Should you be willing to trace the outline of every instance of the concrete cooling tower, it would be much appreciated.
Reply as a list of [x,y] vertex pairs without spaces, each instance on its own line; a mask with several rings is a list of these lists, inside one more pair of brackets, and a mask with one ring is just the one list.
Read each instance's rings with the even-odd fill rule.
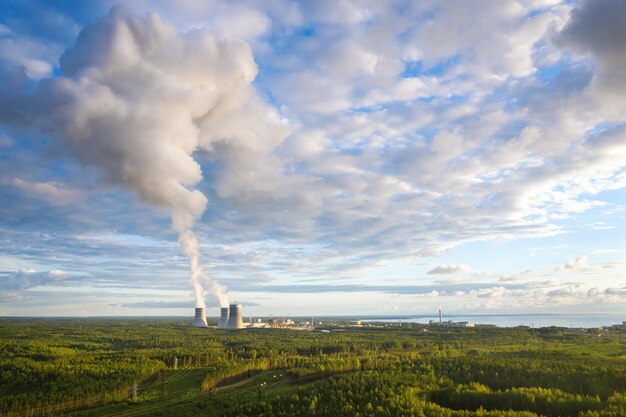
[[229,311],[229,315],[226,328],[231,329],[240,329],[244,328],[242,317],[242,306],[239,304],[230,304]]
[[227,307],[222,307],[221,310],[220,320],[219,320],[217,328],[219,329],[223,329],[227,328],[227,326],[229,318],[229,308]]
[[195,316],[192,322],[192,326],[197,327],[208,327],[208,325],[206,319],[205,308],[195,308]]

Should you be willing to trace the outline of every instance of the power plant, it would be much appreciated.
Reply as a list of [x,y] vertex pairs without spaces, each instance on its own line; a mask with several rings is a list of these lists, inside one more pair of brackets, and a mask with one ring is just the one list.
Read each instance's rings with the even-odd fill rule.
[[208,327],[208,325],[206,319],[206,313],[205,308],[200,307],[196,307],[198,308],[195,308],[195,316],[192,322],[192,326],[197,327]]
[[[217,327],[219,329],[242,329],[245,327],[242,316],[242,304],[230,304],[230,307],[221,307],[220,312],[220,318]],[[192,327],[208,327],[206,316],[206,308],[195,308],[195,316],[192,322]]]
[[221,312],[220,319],[217,326],[218,329],[223,329],[227,328],[227,325],[229,317],[229,308],[227,307],[221,307]]
[[230,304],[229,311],[226,328],[229,329],[240,329],[244,328],[242,316],[242,304]]

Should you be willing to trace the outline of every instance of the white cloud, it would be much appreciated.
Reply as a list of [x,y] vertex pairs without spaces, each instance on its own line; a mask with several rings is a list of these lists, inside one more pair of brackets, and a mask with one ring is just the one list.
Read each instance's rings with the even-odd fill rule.
[[25,38],[13,39],[9,37],[4,38],[0,37],[0,62],[4,61],[14,65],[23,66],[30,77],[37,78],[43,78],[51,73],[53,66],[48,62],[40,57],[46,53],[45,48],[33,41]]
[[479,298],[500,299],[506,296],[508,292],[505,288],[501,287],[486,288],[488,289],[477,290],[473,293]]
[[442,274],[448,275],[455,274],[463,274],[468,273],[472,271],[471,267],[464,265],[450,265],[446,266],[439,266],[427,272],[429,275]]
[[31,195],[46,200],[52,204],[59,205],[65,205],[77,202],[77,201],[81,196],[81,192],[75,189],[69,188],[63,185],[53,181],[43,182],[31,182],[23,180],[19,178],[12,178],[14,179],[0,181],[2,183],[10,185],[19,189],[28,195]]
[[314,19],[325,23],[338,24],[353,25],[366,22],[376,16],[376,14],[384,11],[384,7],[378,2],[372,1],[363,2],[350,0],[341,0],[337,1],[329,0],[323,0],[309,3],[307,2],[303,3],[304,13]]
[[19,300],[25,298],[25,291],[32,288],[44,285],[58,283],[73,277],[69,274],[60,270],[54,270],[42,272],[38,272],[33,269],[20,269],[17,273],[0,276],[0,298],[9,301]]
[[435,298],[440,297],[441,293],[440,292],[436,290],[432,290],[432,291],[425,293],[420,293],[416,294],[416,297],[425,298]]
[[589,267],[587,256],[582,256],[575,258],[568,261],[564,264],[555,269],[556,273],[564,272],[570,270],[574,270],[590,268]]
[[190,155],[200,147],[219,158],[229,158],[236,170],[245,164],[245,158],[251,158],[252,165],[281,141],[280,131],[267,122],[269,112],[249,86],[256,76],[257,68],[248,45],[236,39],[220,39],[205,31],[177,34],[154,13],[138,19],[123,8],[113,8],[108,16],[86,27],[82,32],[76,45],[65,52],[60,60],[64,76],[48,79],[41,83],[38,98],[45,103],[39,122],[49,130],[86,165],[99,168],[108,182],[121,185],[135,192],[145,202],[170,209],[176,229],[188,228],[192,220],[200,216],[207,201],[206,197],[192,187],[202,179],[200,168]]
[[268,31],[271,25],[270,19],[265,15],[257,10],[240,5],[235,4],[231,5],[225,4],[216,15],[212,16],[212,21],[211,28],[224,36],[233,37],[244,39],[254,39],[265,35]]
[[545,286],[538,287],[534,285],[513,287],[514,288],[500,287],[495,286],[490,288],[473,289],[464,294],[457,294],[458,302],[471,303],[472,298],[485,300],[477,308],[499,309],[505,311],[530,308],[534,311],[542,311],[546,308],[564,307],[568,308],[579,307],[583,305],[593,305],[605,307],[617,306],[626,301],[626,288],[608,288],[590,287],[579,284],[569,284],[571,285]]
[[436,8],[431,9],[432,16],[422,24],[413,26],[405,54],[416,59],[421,59],[433,66],[443,59],[455,59],[458,63],[457,68],[481,82],[492,83],[510,76],[517,77],[525,76],[534,72],[532,53],[535,45],[543,37],[548,27],[558,22],[558,14],[541,12],[529,17],[530,9],[521,2],[513,1],[505,2],[493,1],[436,2]]

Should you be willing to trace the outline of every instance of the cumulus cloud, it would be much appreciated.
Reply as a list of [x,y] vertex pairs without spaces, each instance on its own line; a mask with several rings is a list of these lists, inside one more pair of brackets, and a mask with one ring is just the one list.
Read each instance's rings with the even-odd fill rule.
[[507,290],[503,287],[491,287],[493,288],[488,288],[480,290],[474,292],[478,298],[501,299],[507,295]]
[[200,191],[189,189],[203,178],[199,165],[190,155],[201,146],[211,148],[214,142],[230,140],[244,130],[232,124],[218,131],[210,126],[218,123],[215,118],[235,118],[242,108],[256,105],[249,86],[257,71],[248,45],[238,40],[217,39],[206,32],[176,33],[155,14],[139,19],[121,8],[114,8],[107,17],[85,28],[81,33],[75,46],[67,50],[60,60],[63,76],[43,80],[39,87],[38,96],[47,101],[41,124],[55,134],[86,165],[100,168],[109,182],[122,185],[134,191],[146,202],[172,210],[173,226],[178,230],[185,230],[203,213],[207,200]]
[[548,24],[556,21],[555,17],[545,13],[540,13],[529,17],[527,7],[521,2],[502,2],[495,0],[491,1],[465,1],[460,3],[452,1],[437,2],[434,14],[422,25],[415,26],[410,32],[412,42],[407,44],[406,54],[434,66],[439,61],[452,58],[459,61],[458,66],[469,65],[477,77],[483,77],[485,81],[492,77],[524,76],[534,72],[532,50],[535,42],[539,41],[544,34]]
[[442,274],[446,275],[455,274],[463,274],[468,273],[472,271],[471,267],[464,265],[450,265],[446,266],[438,266],[426,273],[430,275]]
[[568,286],[552,290],[546,292],[545,295],[549,297],[557,297],[561,299],[565,297],[571,297],[576,295],[580,293],[581,285],[571,285]]
[[[270,78],[273,93],[288,107],[287,113],[301,120],[300,130],[290,136],[280,155],[294,170],[294,191],[303,197],[307,216],[315,217],[314,228],[308,228],[305,219],[295,220],[293,230],[302,230],[316,241],[327,240],[343,251],[350,251],[357,241],[359,250],[368,247],[383,257],[394,251],[407,253],[443,252],[459,243],[479,239],[512,239],[527,236],[550,236],[561,232],[558,221],[605,204],[588,196],[619,183],[623,138],[621,132],[595,131],[595,138],[588,138],[590,124],[601,123],[602,115],[596,115],[586,123],[578,123],[576,114],[589,111],[586,96],[575,94],[589,81],[580,75],[580,87],[568,87],[565,91],[542,84],[539,67],[555,65],[555,61],[543,63],[543,52],[562,54],[547,41],[551,28],[560,28],[567,22],[569,7],[525,2],[495,3],[488,8],[455,3],[442,5],[424,4],[417,11],[410,8],[404,13],[414,13],[423,24],[405,27],[402,19],[388,10],[361,17],[368,23],[331,43],[334,32],[321,31],[316,38],[304,40],[313,59],[300,69],[291,56],[281,56],[286,63],[278,79]],[[440,43],[448,48],[437,48],[421,30],[441,31]],[[486,24],[466,27],[467,15],[475,16]],[[417,52],[407,61],[407,50],[412,46]],[[512,33],[494,40],[491,33]],[[406,29],[402,37],[387,36]],[[334,44],[332,52],[323,46]],[[351,61],[345,66],[339,57]],[[333,52],[344,47],[345,53]]]
[[531,308],[535,311],[540,311],[545,308],[553,308],[559,306],[569,307],[586,305],[605,306],[611,305],[617,306],[626,301],[626,291],[622,288],[616,289],[609,287],[602,288],[598,287],[591,287],[580,284],[562,284],[556,283],[548,285],[538,285],[532,283],[513,286],[487,286],[480,288],[475,288],[465,292],[455,294],[456,300],[464,300],[464,302],[470,302],[474,299],[480,302],[475,308],[499,309],[505,311],[511,311],[511,309],[526,309]]
[[585,256],[582,256],[575,258],[568,261],[564,264],[556,268],[555,271],[557,273],[566,271],[571,270],[585,269],[590,267],[588,263],[588,258]]

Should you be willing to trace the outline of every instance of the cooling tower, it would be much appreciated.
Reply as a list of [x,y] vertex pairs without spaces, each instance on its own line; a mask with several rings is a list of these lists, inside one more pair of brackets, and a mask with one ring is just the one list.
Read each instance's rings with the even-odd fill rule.
[[228,316],[227,327],[229,329],[240,329],[244,328],[242,317],[242,306],[239,304],[230,304],[229,317]]
[[219,322],[217,327],[218,329],[222,329],[227,328],[229,317],[229,308],[227,307],[222,307],[221,310],[221,314]]
[[208,327],[205,314],[205,308],[195,308],[195,316],[192,322],[192,326],[197,327]]

